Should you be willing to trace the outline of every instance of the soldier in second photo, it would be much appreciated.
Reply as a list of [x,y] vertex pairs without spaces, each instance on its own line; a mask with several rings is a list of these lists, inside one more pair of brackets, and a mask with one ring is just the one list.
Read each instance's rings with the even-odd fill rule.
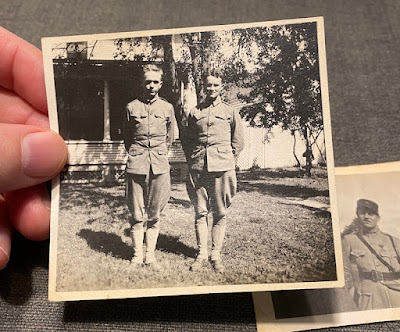
[[396,307],[400,307],[400,240],[393,236],[385,233],[380,230],[378,223],[380,221],[379,208],[377,203],[373,201],[365,199],[358,199],[356,213],[357,217],[351,225],[343,232],[343,254],[346,284],[346,288],[353,291],[353,299],[359,310],[365,310]]

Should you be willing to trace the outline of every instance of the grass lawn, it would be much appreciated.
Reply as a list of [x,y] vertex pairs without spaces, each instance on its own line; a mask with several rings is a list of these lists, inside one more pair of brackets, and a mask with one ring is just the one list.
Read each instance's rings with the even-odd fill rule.
[[311,199],[323,203],[329,203],[328,183],[325,169],[315,169],[312,178],[305,178],[295,169],[243,171],[238,173],[238,192],[228,212],[228,224],[223,253],[226,270],[224,274],[216,274],[210,266],[199,272],[190,272],[189,268],[196,255],[196,239],[194,229],[194,213],[183,183],[173,183],[171,198],[163,214],[156,256],[163,268],[159,273],[146,268],[133,269],[130,265],[132,251],[128,220],[129,214],[125,202],[123,185],[81,184],[61,183],[57,264],[57,291],[106,290],[211,285],[294,282],[336,280],[331,218],[329,213],[299,205],[288,204],[287,200]]

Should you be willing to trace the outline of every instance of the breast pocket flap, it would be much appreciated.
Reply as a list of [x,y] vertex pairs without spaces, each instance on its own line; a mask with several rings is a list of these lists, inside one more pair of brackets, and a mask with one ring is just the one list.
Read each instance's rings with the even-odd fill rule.
[[144,150],[136,147],[131,147],[129,150],[129,154],[132,156],[142,155],[144,152]]
[[217,151],[220,153],[228,153],[232,152],[232,148],[228,147],[217,147]]
[[167,150],[165,149],[161,149],[163,148],[157,150],[157,151],[159,155],[167,155]]
[[366,255],[366,251],[364,250],[355,250],[357,249],[353,250],[349,253],[353,256],[358,257],[362,257]]

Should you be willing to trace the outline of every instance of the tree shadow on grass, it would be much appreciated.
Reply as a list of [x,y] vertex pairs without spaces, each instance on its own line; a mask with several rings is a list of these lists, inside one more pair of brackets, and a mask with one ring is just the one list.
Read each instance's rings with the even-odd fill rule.
[[[254,169],[243,171],[238,172],[237,175],[238,180],[259,180],[275,178],[303,178],[305,174],[303,170],[300,170],[296,168],[290,169],[282,169],[278,168],[276,169]],[[311,179],[322,178],[327,178],[327,174],[326,169],[320,168],[313,168]]]
[[179,237],[162,234],[160,234],[158,240],[157,245],[157,249],[174,254],[191,258],[195,258],[197,253],[196,249],[188,246],[180,241],[179,242]]
[[82,229],[77,235],[86,240],[89,247],[93,250],[107,254],[108,254],[116,258],[127,260],[131,260],[133,256],[133,252],[132,247],[122,242],[121,238],[115,234],[109,233],[102,231],[97,232],[87,229]]
[[[120,187],[120,185],[108,186],[104,184],[94,184],[90,183],[76,184],[64,183],[61,185],[60,206],[61,209],[69,209],[78,206],[87,206],[95,202],[98,206],[104,205],[110,207],[111,209],[125,205],[125,197]],[[105,191],[111,188],[115,188],[114,192]]]
[[320,208],[309,206],[302,204],[291,204],[282,202],[279,204],[284,205],[289,207],[294,205],[299,206],[303,208],[307,209],[313,212],[314,215],[319,218],[324,218],[331,219],[331,212],[328,210],[321,208]]
[[304,199],[312,197],[323,196],[329,197],[329,190],[321,190],[299,186],[292,185],[294,186],[279,184],[257,183],[253,183],[246,181],[238,181],[238,191],[252,192],[257,191],[264,194],[272,196],[281,197],[296,197]]

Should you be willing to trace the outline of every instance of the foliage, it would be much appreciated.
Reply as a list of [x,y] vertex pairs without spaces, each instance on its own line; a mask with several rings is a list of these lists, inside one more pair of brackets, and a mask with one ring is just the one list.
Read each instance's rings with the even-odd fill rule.
[[276,26],[269,28],[257,28],[245,30],[236,30],[235,33],[239,35],[240,45],[248,48],[249,42],[254,40],[259,50],[255,62],[255,71],[243,81],[243,87],[251,88],[248,93],[238,96],[248,104],[241,110],[241,114],[253,125],[269,128],[279,124],[285,130],[289,130],[294,136],[297,131],[304,140],[306,145],[306,150],[303,156],[306,158],[306,170],[309,175],[313,157],[312,148],[323,129],[321,94],[319,75],[318,50],[316,27],[315,23],[305,23],[296,25]]
[[[163,55],[174,90],[172,95],[177,97],[172,99],[177,106],[178,96],[177,81],[192,78],[196,88],[197,101],[200,102],[204,96],[203,75],[208,71],[218,71],[229,90],[235,91],[245,105],[241,110],[241,114],[251,125],[270,129],[275,126],[280,126],[285,130],[290,131],[294,138],[297,132],[306,144],[306,150],[303,155],[306,160],[306,172],[310,176],[313,157],[312,149],[323,129],[321,93],[319,73],[318,48],[316,22],[229,30],[189,33],[180,35],[182,45],[178,54],[172,55],[172,36],[159,36],[143,38],[121,39],[115,41],[118,48],[115,58],[152,61],[158,57],[168,48],[171,54],[167,57]],[[179,69],[175,68],[175,62],[179,57]],[[133,55],[141,47],[142,53]],[[299,166],[301,162],[295,157]]]

